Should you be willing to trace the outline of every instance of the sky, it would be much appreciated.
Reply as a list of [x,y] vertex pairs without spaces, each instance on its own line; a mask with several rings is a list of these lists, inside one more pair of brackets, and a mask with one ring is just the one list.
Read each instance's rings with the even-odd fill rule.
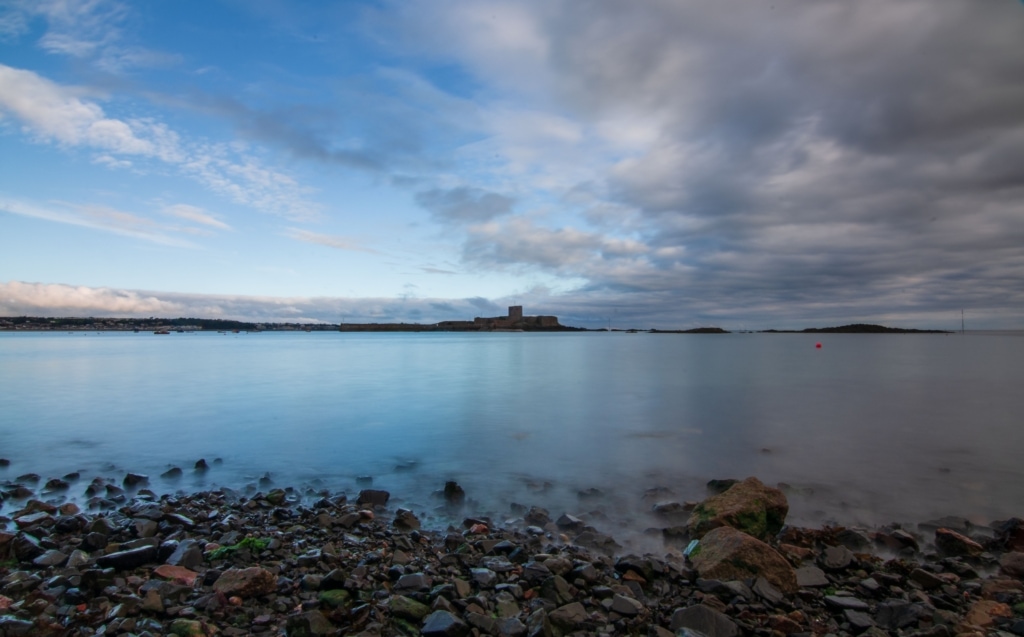
[[1024,329],[1024,3],[1017,0],[764,0],[530,1],[452,0],[323,2],[287,0],[0,0],[0,315],[190,317],[299,322],[441,321],[503,315],[512,303],[581,327],[781,329],[869,322],[904,327],[959,328],[962,310],[971,328]]

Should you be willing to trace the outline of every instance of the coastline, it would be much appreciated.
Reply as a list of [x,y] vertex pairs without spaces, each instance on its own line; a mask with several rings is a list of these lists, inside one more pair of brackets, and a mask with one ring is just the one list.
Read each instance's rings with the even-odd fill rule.
[[[709,530],[700,526],[715,508],[728,508],[721,498],[754,488],[752,499],[786,507],[784,493],[755,481],[712,481],[703,503],[681,503],[660,499],[668,493],[650,493],[650,506],[664,514],[667,526],[657,531],[644,529],[641,542],[618,541],[619,522],[605,512],[559,512],[511,502],[502,518],[481,515],[459,484],[438,485],[437,499],[428,507],[407,509],[387,492],[368,486],[352,496],[267,485],[250,495],[229,489],[158,495],[147,489],[147,477],[129,473],[119,482],[101,479],[88,483],[95,494],[84,511],[54,489],[26,486],[16,493],[8,483],[0,510],[7,527],[0,532],[0,626],[1,634],[66,635],[92,634],[267,635],[463,635],[674,634],[685,629],[708,635],[910,634],[936,636],[1024,629],[1016,617],[1024,600],[1024,522],[1016,520],[979,528],[960,518],[946,518],[909,527],[891,525],[870,529],[783,526],[744,526],[743,516]],[[719,535],[743,535],[735,527],[761,537],[748,542],[761,557],[746,557],[756,570],[737,575],[706,563]],[[683,555],[691,540],[699,536],[698,551]]]

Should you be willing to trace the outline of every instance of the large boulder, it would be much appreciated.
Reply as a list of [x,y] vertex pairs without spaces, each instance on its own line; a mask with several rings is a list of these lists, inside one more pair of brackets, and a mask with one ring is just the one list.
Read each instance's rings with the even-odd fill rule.
[[766,540],[775,535],[782,529],[788,510],[788,501],[782,491],[765,485],[756,478],[751,477],[734,484],[722,493],[709,497],[695,507],[687,523],[691,538],[700,538],[713,529],[721,527],[732,527],[757,538]]
[[788,594],[795,593],[798,589],[797,576],[789,562],[770,546],[747,534],[728,526],[723,526],[710,531],[705,535],[696,549],[690,554],[690,558],[700,577],[725,581],[762,577],[778,590]]

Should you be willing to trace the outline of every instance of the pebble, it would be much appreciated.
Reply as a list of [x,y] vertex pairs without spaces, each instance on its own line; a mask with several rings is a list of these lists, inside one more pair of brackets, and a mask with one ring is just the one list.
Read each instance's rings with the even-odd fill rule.
[[[280,488],[244,495],[229,489],[159,496],[143,489],[132,495],[101,479],[88,486],[124,499],[88,512],[55,501],[27,500],[18,511],[7,501],[7,529],[0,525],[0,635],[45,635],[56,625],[68,634],[179,635],[375,635],[412,634],[466,637],[476,633],[512,637],[570,634],[735,637],[739,635],[858,634],[876,637],[887,631],[915,637],[943,637],[972,632],[1024,636],[1024,625],[1012,611],[1024,602],[1024,553],[1013,552],[1022,524],[1007,522],[987,540],[928,530],[918,537],[894,527],[877,531],[787,528],[767,543],[794,562],[798,591],[786,593],[761,575],[745,581],[698,579],[692,563],[671,546],[656,554],[632,555],[597,528],[605,517],[564,513],[556,518],[540,507],[514,509],[504,526],[485,516],[467,517],[461,527],[438,531],[437,513],[410,506],[389,509],[390,493],[365,488],[351,504],[345,497]],[[459,492],[446,485],[451,496],[442,509],[451,513]],[[876,556],[865,540],[878,538],[884,551]],[[662,502],[668,494],[660,490],[651,496]]]

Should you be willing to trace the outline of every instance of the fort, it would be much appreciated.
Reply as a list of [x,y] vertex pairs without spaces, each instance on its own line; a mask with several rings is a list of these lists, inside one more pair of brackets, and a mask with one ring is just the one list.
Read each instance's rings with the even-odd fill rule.
[[523,306],[509,306],[508,316],[483,318],[477,317],[472,321],[445,321],[437,324],[437,328],[441,330],[472,331],[520,331],[543,330],[558,330],[566,328],[560,324],[556,316],[523,316]]

